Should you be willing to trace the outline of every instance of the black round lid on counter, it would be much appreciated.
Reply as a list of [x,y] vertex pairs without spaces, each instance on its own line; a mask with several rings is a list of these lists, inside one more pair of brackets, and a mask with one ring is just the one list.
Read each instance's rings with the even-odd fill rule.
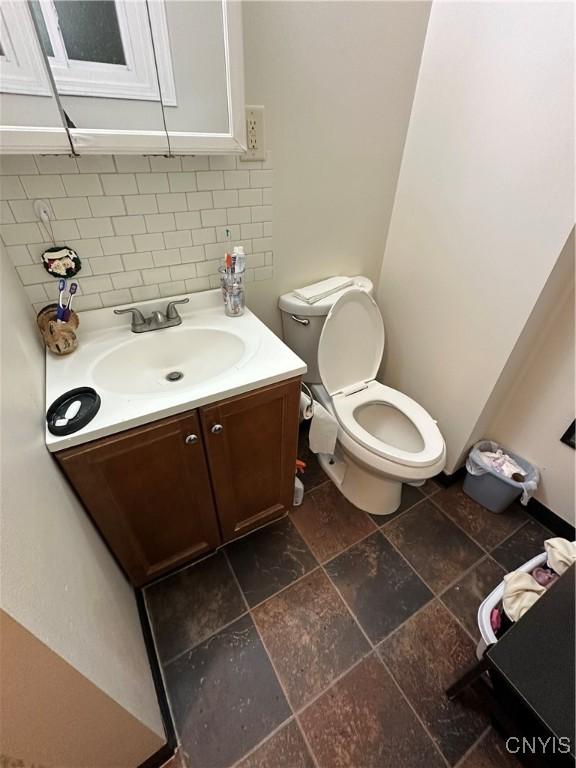
[[[60,396],[49,406],[46,416],[48,431],[57,436],[65,436],[78,431],[87,425],[94,417],[100,408],[101,400],[97,392],[92,387],[81,387],[69,391]],[[56,426],[57,421],[64,418],[70,406],[76,401],[80,401],[80,407],[76,415],[69,419],[66,424]]]

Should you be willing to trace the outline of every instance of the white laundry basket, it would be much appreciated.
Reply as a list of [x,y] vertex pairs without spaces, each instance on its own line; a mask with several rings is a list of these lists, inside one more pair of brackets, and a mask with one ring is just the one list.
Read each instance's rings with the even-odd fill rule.
[[[493,609],[497,607],[502,602],[504,591],[504,581],[501,581],[484,600],[479,607],[477,617],[481,638],[477,646],[476,653],[478,660],[482,658],[484,652],[488,646],[497,642],[497,638],[491,626],[490,616]],[[536,556],[514,570],[520,571],[531,572],[535,568],[546,564],[548,555],[544,552]]]

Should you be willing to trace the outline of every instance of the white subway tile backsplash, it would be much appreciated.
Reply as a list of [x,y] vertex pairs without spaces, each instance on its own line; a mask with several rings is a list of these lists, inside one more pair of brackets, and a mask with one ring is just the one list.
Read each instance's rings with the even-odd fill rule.
[[96,238],[114,235],[111,219],[108,217],[92,217],[94,218],[78,219],[77,224],[82,238]]
[[182,164],[182,171],[190,171],[209,170],[209,157],[205,156],[184,156],[181,158]]
[[92,156],[85,156],[76,158],[76,161],[79,172],[84,173],[115,173],[116,169],[113,157],[104,155],[100,156],[96,155]]
[[211,287],[209,279],[205,278],[197,278],[193,279],[189,279],[185,280],[185,286],[186,292],[192,292],[208,290]]
[[181,170],[181,161],[180,157],[174,157],[156,156],[150,158],[151,171],[156,172],[172,171],[173,172]]
[[132,215],[128,216],[114,217],[112,221],[114,229],[117,235],[141,234],[146,233],[146,228],[144,219],[142,215]]
[[143,281],[140,271],[130,271],[128,272],[122,272],[116,273],[111,276],[112,283],[115,289],[119,289],[130,288],[142,285]]
[[124,271],[124,266],[120,255],[105,256],[92,258],[90,261],[91,268],[94,275],[110,274],[109,273]]
[[164,239],[166,248],[178,248],[192,245],[192,234],[190,230],[178,230],[164,233]]
[[262,190],[258,189],[242,189],[238,191],[238,206],[247,206],[262,205]]
[[222,156],[211,156],[209,159],[209,164],[210,170],[232,170],[236,168],[236,158],[233,156],[220,155]]
[[224,180],[226,189],[241,189],[250,186],[249,179],[249,172],[242,170],[236,170],[232,171],[224,171]]
[[145,285],[158,284],[169,281],[171,280],[169,267],[160,267],[141,271],[143,279]]
[[64,241],[79,253],[82,263],[75,309],[80,310],[133,302],[219,286],[217,271],[226,250],[234,245],[243,245],[248,255],[246,282],[269,279],[273,269],[271,207],[272,161],[241,163],[236,156],[198,157],[85,156],[77,158],[65,156],[5,156],[0,159],[0,234],[7,252],[17,270],[31,303],[37,309],[57,296],[57,281],[49,279],[40,262],[42,252],[51,245],[51,233],[38,223],[32,203],[39,198],[48,202],[56,241]]
[[144,251],[159,250],[165,247],[164,239],[162,233],[151,233],[153,234],[139,235],[135,235],[133,238],[136,250],[139,251]]
[[153,251],[152,255],[155,267],[162,267],[172,265],[180,264],[180,250],[176,248],[174,249],[167,249],[159,251]]
[[136,270],[150,268],[154,266],[153,260],[151,252],[143,252],[139,253],[130,253],[121,255],[126,270]]
[[34,209],[34,200],[15,200],[5,204],[10,211],[10,217],[2,217],[2,223],[19,223],[36,222],[38,219]]
[[99,294],[103,305],[103,306],[107,307],[120,305],[130,303],[132,300],[132,296],[129,289],[124,289],[120,290],[115,290]]
[[4,176],[0,178],[0,199],[6,200],[26,199],[26,193],[18,176]]
[[213,201],[214,208],[221,208],[238,207],[238,190],[224,190],[222,191],[215,191],[212,193]]
[[193,262],[181,265],[173,266],[170,267],[170,273],[173,280],[182,280],[190,278],[195,278],[197,274],[196,270],[196,266]]
[[21,176],[21,182],[26,194],[30,198],[55,197],[60,197],[68,195],[81,195],[86,194],[83,192],[69,192],[64,188],[63,179],[69,177],[61,177],[57,175],[41,175],[33,176]]
[[[77,311],[97,309],[102,308],[102,302],[100,294],[94,294],[90,295],[84,295],[76,296],[74,300],[74,309]],[[39,306],[38,310],[42,308]]]
[[169,191],[168,178],[166,173],[138,173],[136,176],[138,190],[132,190],[133,192],[137,191],[142,194],[157,193],[168,193]]
[[185,283],[182,279],[181,281],[173,281],[165,283],[159,285],[160,295],[162,297],[166,297],[181,294],[185,292]]
[[[95,217],[116,216],[126,213],[123,196],[105,195],[107,196],[92,196],[87,199],[91,210],[91,215]],[[132,210],[127,212],[132,214]],[[134,211],[136,213],[140,211]]]
[[[105,176],[101,177],[95,174],[65,174],[61,178],[65,188],[65,194],[69,196],[78,196],[99,195],[103,193],[102,187],[104,184],[104,190],[106,194],[111,193],[106,189],[104,180]],[[45,192],[43,193],[36,193],[35,196],[54,196],[56,193]],[[48,178],[58,179],[61,177],[45,177]]]
[[[86,197],[67,197],[63,198],[52,198],[51,205],[54,215],[58,219],[75,219],[89,217],[96,215],[91,209]],[[34,213],[34,220],[37,220],[37,216]],[[100,199],[107,199],[105,198],[97,198]]]
[[186,195],[183,193],[172,193],[168,194],[158,194],[157,197],[158,208],[159,212],[178,212],[187,211],[187,206]]
[[18,175],[37,174],[38,171],[34,156],[30,155],[0,155],[0,175],[4,176],[13,175]]
[[[100,177],[102,181],[103,190],[106,195],[125,195],[136,194],[138,191],[135,175],[130,173],[117,173],[115,174],[104,174]],[[99,194],[96,192],[89,194]]]
[[208,243],[212,243],[216,242],[216,235],[215,230],[212,226],[211,228],[206,228],[194,230],[192,232],[192,236],[194,245],[203,245]]
[[57,244],[59,243],[65,243],[67,240],[80,238],[80,234],[75,220],[65,220],[61,221],[53,221],[51,224],[51,228],[53,236]]
[[259,238],[263,236],[263,223],[254,223],[246,224],[242,224],[240,228],[241,232],[241,237],[250,239],[253,238]]
[[60,156],[36,156],[36,163],[38,170],[41,174],[59,174],[78,173],[78,167],[76,158],[64,155]]
[[83,277],[79,274],[78,279],[79,287],[83,295],[103,292],[104,291],[108,291],[113,289],[113,285],[110,276],[106,275],[90,277]]
[[196,173],[192,172],[181,172],[179,173],[168,173],[170,191],[174,192],[193,192],[197,190]]
[[235,208],[227,209],[228,221],[229,224],[234,224],[251,223],[251,209],[248,207],[239,207]]
[[20,266],[34,263],[26,245],[15,245],[13,246],[6,246],[6,251],[9,258],[14,266]]
[[143,214],[158,213],[158,207],[155,194],[142,194],[140,195],[135,195],[125,196],[124,201],[126,208],[127,214]]
[[175,215],[176,229],[193,229],[201,227],[201,219],[199,211],[188,211],[186,212],[177,212]]
[[197,174],[197,184],[198,190],[219,190],[224,189],[224,181],[223,172],[219,171],[199,171]]
[[181,259],[182,263],[185,263],[201,261],[205,259],[205,253],[204,246],[193,246],[189,247],[181,247],[180,249]]
[[16,223],[14,224],[2,224],[0,227],[0,233],[5,245],[14,245],[43,242],[45,239],[37,223]]
[[145,301],[153,299],[159,297],[159,289],[158,285],[154,284],[155,285],[147,285],[139,287],[132,288],[131,291],[133,301]]
[[119,254],[131,252],[135,250],[134,244],[131,236],[127,235],[121,235],[121,236],[101,238],[102,249],[105,255]]
[[211,209],[209,210],[205,210],[201,212],[202,227],[211,227],[227,224],[227,214],[225,209]]
[[116,169],[118,173],[127,173],[150,172],[150,163],[148,157],[132,155],[120,155],[113,158],[115,159]]
[[[0,223],[16,223],[16,219],[14,217],[11,206],[11,203],[5,200],[0,200]],[[12,205],[16,204],[20,201],[12,201]]]

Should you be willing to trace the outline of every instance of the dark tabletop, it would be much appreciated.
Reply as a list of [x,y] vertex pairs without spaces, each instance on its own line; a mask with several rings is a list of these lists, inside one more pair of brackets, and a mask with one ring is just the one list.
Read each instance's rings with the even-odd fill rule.
[[527,613],[504,634],[487,652],[489,661],[544,724],[555,737],[569,736],[574,751],[575,710],[575,566],[572,566],[530,609]]

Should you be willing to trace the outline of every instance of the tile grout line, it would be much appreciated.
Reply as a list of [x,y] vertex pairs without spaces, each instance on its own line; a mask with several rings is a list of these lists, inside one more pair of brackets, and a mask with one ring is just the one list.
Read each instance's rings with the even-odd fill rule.
[[486,728],[478,738],[454,765],[453,768],[457,768],[460,766],[464,765],[465,761],[480,744],[485,740],[492,729],[492,725],[488,725]]
[[[370,653],[375,655],[375,657],[386,669],[402,697],[406,702],[425,732],[431,740],[433,745],[446,764],[450,765],[441,751],[439,746],[424,722],[414,708],[406,695],[397,682],[378,652],[377,648],[364,630],[359,620],[345,600],[336,584],[332,580],[327,572],[323,568],[324,572],[347,609],[351,616],[358,626],[369,644],[371,649]],[[325,690],[328,690],[337,681],[335,681]],[[429,601],[424,605],[429,605],[431,601]]]

